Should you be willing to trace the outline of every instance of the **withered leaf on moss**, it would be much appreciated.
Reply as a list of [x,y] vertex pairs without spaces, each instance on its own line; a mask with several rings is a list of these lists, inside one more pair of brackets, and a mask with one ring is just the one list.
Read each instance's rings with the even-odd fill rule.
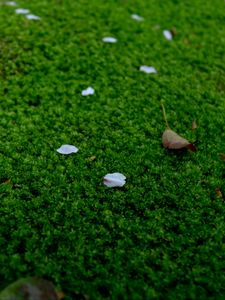
[[170,129],[166,129],[163,134],[162,137],[163,146],[166,148],[171,149],[178,149],[187,148],[194,152],[196,151],[196,147],[186,139],[182,137],[172,130]]
[[63,293],[59,292],[56,291],[54,285],[50,282],[41,278],[29,277],[31,278],[26,278],[20,279],[7,287],[0,294],[0,300],[55,300],[59,300],[63,299],[64,295]]

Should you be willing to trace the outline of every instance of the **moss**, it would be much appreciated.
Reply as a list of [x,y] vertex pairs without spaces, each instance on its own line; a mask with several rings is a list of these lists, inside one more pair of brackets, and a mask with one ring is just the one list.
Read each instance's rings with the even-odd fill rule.
[[[224,152],[224,115],[225,111],[224,92],[224,29],[222,25],[224,5],[222,1],[214,3],[200,1],[188,2],[128,1],[48,1],[40,0],[33,3],[26,1],[20,2],[20,6],[41,17],[41,21],[27,21],[24,16],[16,15],[10,7],[2,6],[0,12],[0,52],[1,142],[0,186],[1,196],[0,221],[0,290],[19,278],[31,276],[41,276],[52,281],[65,292],[67,300],[74,299],[78,292],[88,295],[93,299],[224,299],[224,219],[225,207],[224,162],[219,159],[219,153]],[[161,146],[161,135],[165,127],[160,106],[161,99],[165,104],[169,122],[172,129],[195,143],[198,149],[197,153],[168,151]],[[102,185],[102,177],[108,172],[122,172],[127,178],[127,184],[121,189],[109,189]],[[58,154],[56,149],[63,143],[75,144],[79,149],[78,154],[65,157]],[[155,75],[148,75],[138,71],[140,65],[153,65],[159,72]],[[161,30],[176,27],[177,34],[171,42],[165,40]],[[95,95],[83,98],[80,91],[90,85],[95,88]],[[118,38],[118,44],[102,44],[101,38],[109,35]],[[146,19],[139,23],[130,18],[130,13],[138,13]],[[190,130],[194,118],[199,126],[195,131]],[[218,187],[222,192],[221,198],[214,192]],[[93,155],[97,157],[93,162],[87,159]]]

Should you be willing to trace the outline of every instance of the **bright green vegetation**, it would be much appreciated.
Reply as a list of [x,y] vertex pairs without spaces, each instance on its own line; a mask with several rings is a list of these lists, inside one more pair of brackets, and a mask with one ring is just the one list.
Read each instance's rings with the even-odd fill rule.
[[[225,2],[221,0],[211,1],[152,1],[52,0],[18,1],[19,7],[30,9],[32,13],[41,17],[41,21],[28,21],[24,16],[15,14],[12,7],[0,6],[0,99],[1,103],[0,222],[0,290],[19,278],[36,275],[50,280],[65,292],[67,300],[77,299],[76,293],[87,294],[92,299],[225,299],[225,221],[225,162],[219,158],[219,153],[225,153],[225,40],[224,17]],[[194,142],[198,149],[196,153],[185,151],[168,151],[162,147],[161,136],[165,126],[160,105],[161,99],[164,103],[171,128],[179,134]],[[127,178],[127,184],[121,188],[108,188],[102,184],[102,176],[113,172],[122,172]],[[73,144],[80,149],[77,154],[62,156],[55,151],[62,144]],[[176,28],[177,33],[172,41],[167,41],[162,34],[162,30]],[[158,74],[146,74],[138,70],[141,65],[155,66]],[[81,91],[91,85],[95,90],[94,96],[82,97]],[[101,41],[106,35],[118,38],[118,44],[106,44]],[[136,22],[129,17],[133,12],[146,18],[143,22]],[[194,132],[191,128],[194,118],[199,126]],[[95,160],[90,160],[90,156],[96,156]]]

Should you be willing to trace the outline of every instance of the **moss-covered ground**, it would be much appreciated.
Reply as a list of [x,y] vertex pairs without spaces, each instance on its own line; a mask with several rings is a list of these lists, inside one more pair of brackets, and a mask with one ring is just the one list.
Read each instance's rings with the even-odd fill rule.
[[[225,183],[225,163],[218,155],[225,152],[225,31],[224,22],[225,2],[221,0],[172,1],[142,0],[126,1],[78,0],[41,0],[33,1],[17,0],[18,7],[30,9],[32,13],[41,17],[39,21],[27,20],[24,15],[15,15],[15,8],[0,4],[0,95],[1,107],[0,116],[1,134],[0,192],[0,290],[19,278],[36,275],[50,280],[65,292],[66,300],[78,299],[78,293],[87,295],[92,299],[225,299],[225,293]],[[195,154],[188,151],[170,151],[162,147],[161,136],[165,126],[160,105],[164,101],[171,129],[194,142],[198,149]],[[122,172],[128,179],[123,188],[108,188],[102,184],[102,176],[113,172]],[[74,144],[80,152],[67,156],[61,155],[55,151],[63,144]],[[158,74],[148,74],[139,71],[141,65],[155,66]],[[175,34],[172,41],[167,41],[161,32],[165,29],[172,29]],[[81,91],[91,85],[95,90],[95,94],[87,97],[81,96]],[[119,40],[115,45],[101,42],[104,36],[113,36]],[[141,23],[129,17],[133,12],[145,18]],[[192,131],[192,120],[197,122],[198,128]]]

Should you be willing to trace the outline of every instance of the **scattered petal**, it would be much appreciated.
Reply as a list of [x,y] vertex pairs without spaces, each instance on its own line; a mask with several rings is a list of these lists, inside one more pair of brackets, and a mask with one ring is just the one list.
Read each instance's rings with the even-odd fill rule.
[[192,123],[192,130],[198,129],[196,128],[198,127],[196,122],[195,119]]
[[141,66],[140,69],[140,71],[142,71],[148,74],[153,73],[157,73],[156,69],[154,67],[150,66]]
[[30,11],[28,9],[24,9],[20,8],[22,9],[17,9],[14,11],[18,14],[28,14]]
[[92,87],[88,87],[88,88],[82,91],[82,96],[84,96],[93,95],[95,91],[94,90]]
[[111,173],[113,174],[108,174],[104,177],[104,181],[103,181],[106,186],[111,187],[122,187],[126,182],[125,183],[126,178],[123,174],[119,173]]
[[65,154],[68,155],[66,154],[76,153],[78,152],[78,148],[74,147],[76,146],[70,145],[62,145],[61,147],[57,149],[57,152],[61,154]]
[[132,14],[131,17],[133,20],[139,21],[143,21],[144,19],[144,18],[136,14]]
[[104,37],[102,40],[103,42],[108,43],[116,43],[117,41],[117,39],[112,37]]
[[42,19],[38,16],[32,14],[28,14],[27,16],[26,14],[26,18],[29,20],[38,20]]
[[10,6],[17,6],[17,3],[13,1],[8,1],[4,3],[5,5]]
[[170,129],[166,129],[163,134],[162,137],[163,146],[166,148],[171,149],[180,149],[187,148],[194,152],[196,151],[196,149],[194,145],[187,140],[183,138],[176,133]]
[[172,35],[171,31],[167,30],[164,30],[163,33],[164,37],[168,40],[172,40],[173,39],[173,35]]

